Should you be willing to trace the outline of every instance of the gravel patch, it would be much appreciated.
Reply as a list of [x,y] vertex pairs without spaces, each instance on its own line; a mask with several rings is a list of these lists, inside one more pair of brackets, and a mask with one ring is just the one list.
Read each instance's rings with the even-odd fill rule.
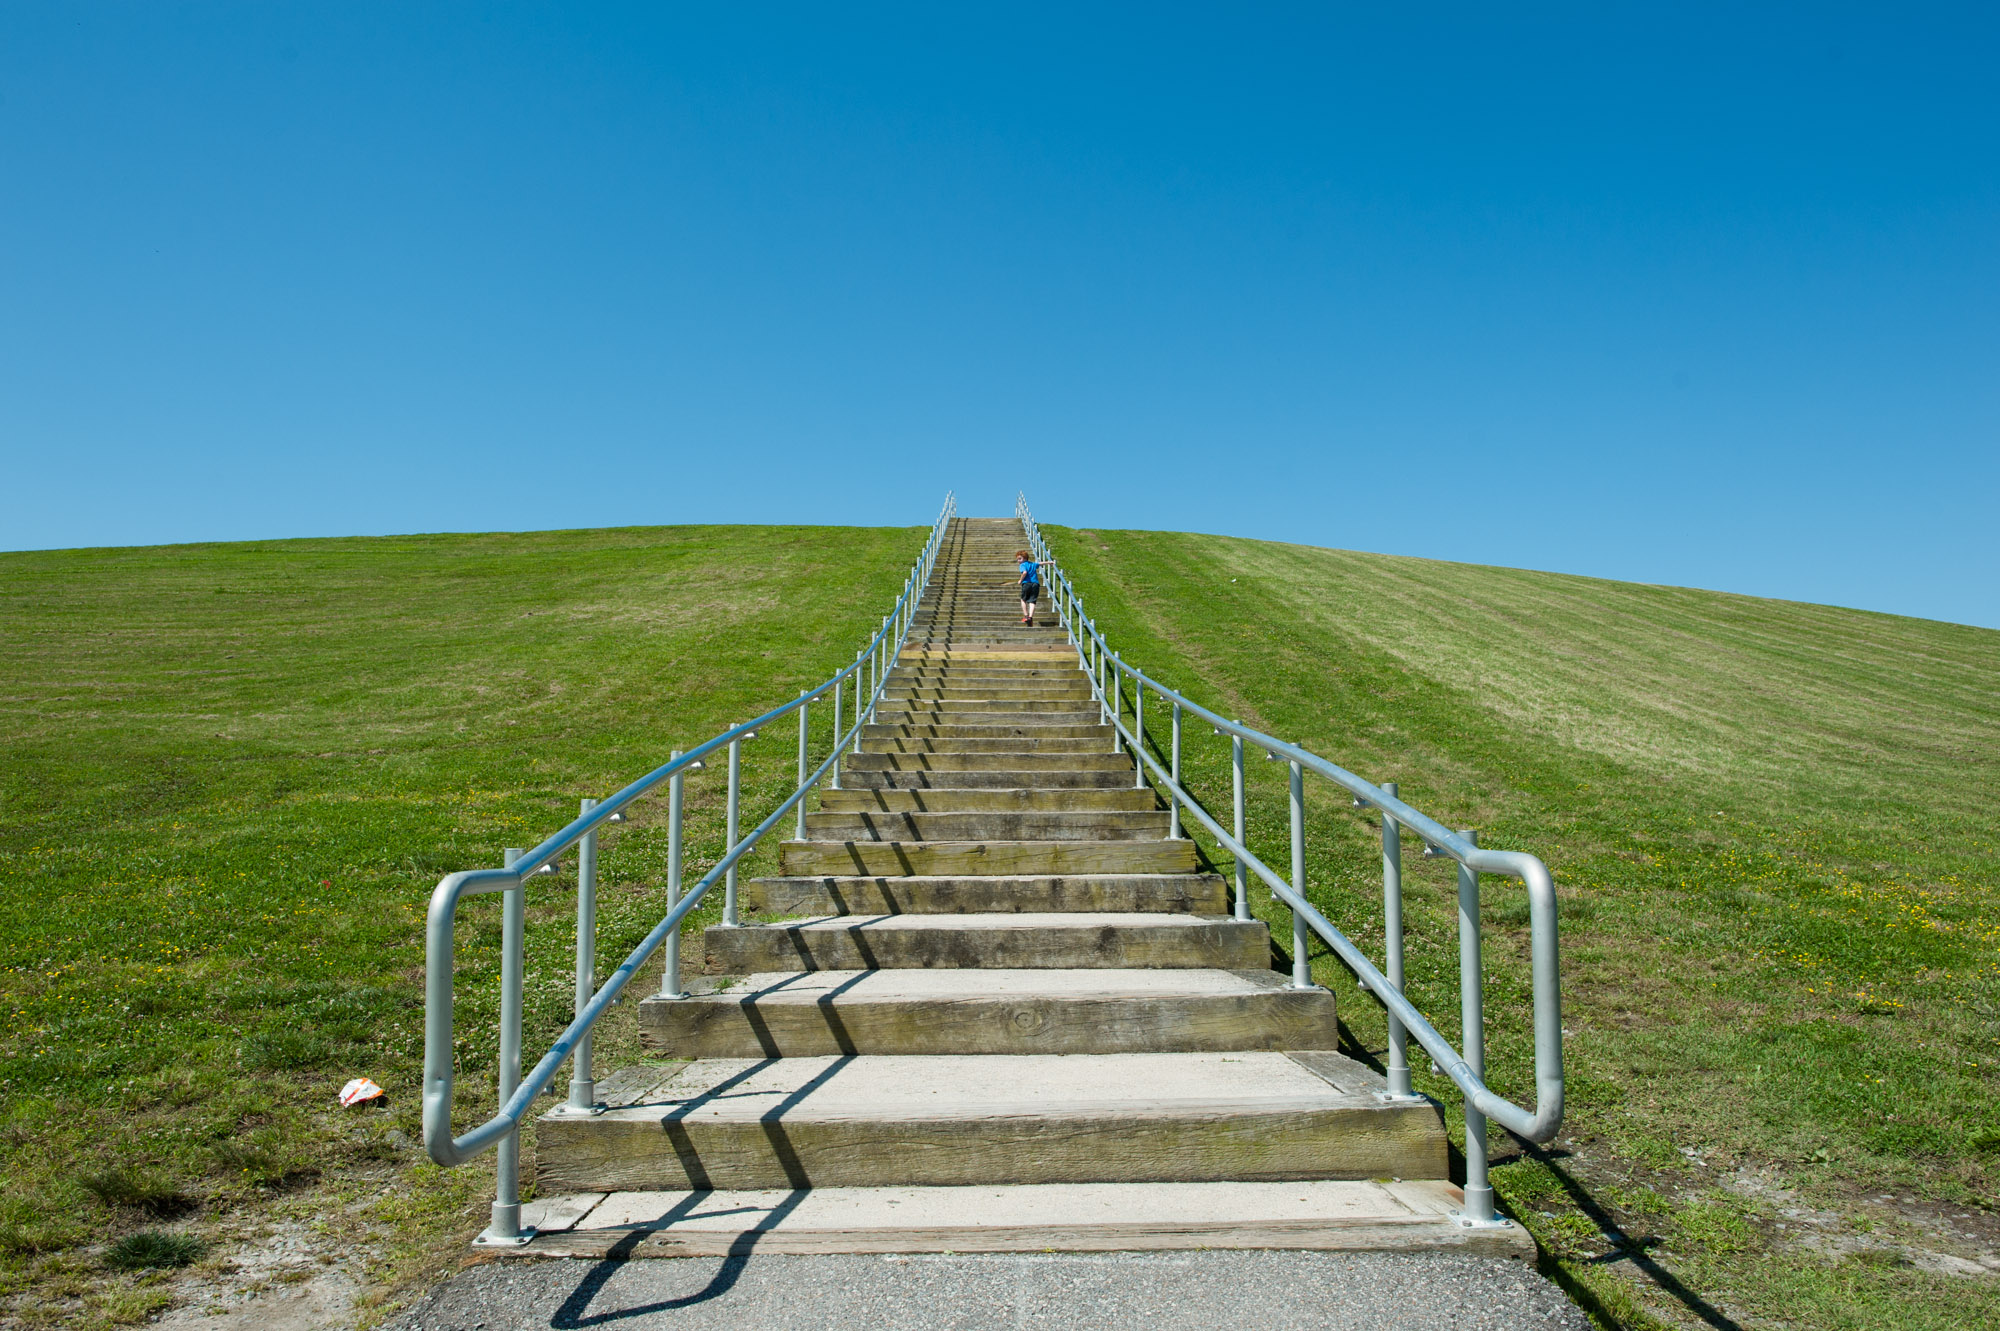
[[1210,1251],[1162,1253],[782,1256],[604,1261],[519,1259],[492,1262],[463,1271],[389,1325],[393,1331],[511,1331],[516,1328],[796,1328],[930,1331],[1006,1327],[1142,1328],[1146,1331],[1293,1331],[1555,1328],[1588,1331],[1589,1321],[1551,1283],[1520,1262],[1443,1255],[1277,1251]]

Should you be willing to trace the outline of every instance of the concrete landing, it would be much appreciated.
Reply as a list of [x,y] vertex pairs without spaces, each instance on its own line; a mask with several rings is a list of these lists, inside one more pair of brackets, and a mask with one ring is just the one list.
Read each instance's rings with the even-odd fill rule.
[[1440,1181],[1311,1181],[1284,1183],[1165,1183],[584,1193],[558,1196],[529,1204],[523,1220],[538,1229],[531,1254],[580,1257],[717,1255],[752,1250],[768,1253],[1004,1252],[1274,1248],[1321,1250],[1434,1250],[1533,1261],[1534,1244],[1520,1227],[1471,1231],[1451,1219],[1463,1198],[1456,1186]]

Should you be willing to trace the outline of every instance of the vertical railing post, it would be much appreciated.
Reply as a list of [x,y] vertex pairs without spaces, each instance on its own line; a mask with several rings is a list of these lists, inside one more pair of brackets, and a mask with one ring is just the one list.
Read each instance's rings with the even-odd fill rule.
[[[1384,809],[1381,816],[1386,977],[1395,992],[1401,993],[1404,982],[1404,944],[1402,914],[1401,847],[1400,824]],[[1389,1096],[1400,1098],[1413,1096],[1408,1059],[1407,1031],[1391,1011],[1387,1017],[1387,1049],[1386,1078]],[[1392,798],[1399,796],[1397,782],[1385,782],[1381,789]]]
[[[1173,786],[1178,789],[1181,784],[1182,712],[1181,702],[1176,698],[1172,710],[1171,749],[1171,776]],[[1170,839],[1181,839],[1181,807],[1179,798],[1170,795],[1168,802],[1170,811]]]
[[[805,700],[809,690],[801,689],[800,694],[798,740],[798,787],[803,790],[809,773],[808,756],[808,716],[810,703]],[[803,841],[806,836],[806,799],[802,794],[796,807],[796,839]]]
[[1144,679],[1135,669],[1135,727],[1134,732],[1135,788],[1144,788],[1146,784],[1145,778],[1144,749],[1144,714],[1143,710],[1144,690]]
[[874,670],[871,682],[871,694],[869,716],[871,723],[876,720],[878,704],[883,688],[888,642],[887,631],[890,617],[884,616],[881,633],[877,637]]
[[[1303,768],[1297,761],[1289,763],[1291,855],[1291,888],[1302,900],[1306,895],[1304,844],[1304,817]],[[1295,907],[1292,912],[1293,926],[1293,989],[1313,988],[1309,955],[1310,932],[1303,912]]]
[[[667,907],[669,914],[679,905],[682,893],[684,781],[686,768],[669,777],[668,807]],[[681,984],[680,971],[681,928],[676,927],[663,944],[663,968],[660,997],[664,999],[682,999],[688,997]],[[682,749],[673,749],[670,757],[676,760],[682,756]]]
[[[731,738],[728,748],[726,812],[726,851],[733,852],[738,844],[740,821],[741,752],[742,736]],[[738,865],[732,861],[725,875],[725,895],[723,925],[733,927],[740,924],[738,904]],[[730,725],[733,731],[742,724],[734,722]]]
[[1119,652],[1113,651],[1110,655],[1111,699],[1111,714],[1114,728],[1112,733],[1113,753],[1121,753],[1122,749],[1117,727],[1118,722],[1122,719],[1122,683],[1121,658]]
[[832,693],[833,716],[832,721],[832,742],[834,750],[834,758],[831,769],[830,785],[834,789],[840,789],[841,760],[844,755],[844,746],[842,740],[842,696],[845,684],[836,679]]
[[[595,994],[595,893],[597,873],[597,834],[593,829],[579,840],[574,1013],[580,1018]],[[578,1039],[573,1056],[567,1108],[568,1112],[589,1114],[597,1110],[595,1094],[592,1031],[587,1028]],[[580,804],[580,813],[588,814],[598,806],[599,800],[584,797]]]
[[[504,1105],[514,1094],[520,1082],[526,882],[502,892],[502,942],[497,1091],[499,1103]],[[526,1241],[520,1227],[519,1174],[519,1131],[517,1126],[499,1141],[496,1150],[496,1188],[489,1227],[478,1237],[482,1244],[511,1245]],[[505,848],[503,864],[511,868],[526,852],[521,848]]]
[[863,700],[863,678],[865,671],[866,647],[857,650],[856,664],[852,675],[855,690],[854,729],[857,750],[863,722],[866,716]]
[[[1239,845],[1246,845],[1245,760],[1244,741],[1240,734],[1231,733],[1232,756],[1233,835]],[[1234,913],[1236,919],[1248,921],[1251,917],[1248,900],[1248,877],[1247,866],[1239,855],[1234,864]]]
[[[1480,889],[1478,872],[1461,863],[1458,870],[1462,1021],[1461,1052],[1472,1075],[1484,1082],[1483,987],[1480,928]],[[1465,1143],[1466,1179],[1464,1189],[1464,1217],[1476,1224],[1492,1223],[1495,1219],[1493,1191],[1488,1180],[1487,1118],[1467,1099],[1465,1107],[1466,1138]],[[1461,828],[1458,834],[1476,847],[1477,832]]]

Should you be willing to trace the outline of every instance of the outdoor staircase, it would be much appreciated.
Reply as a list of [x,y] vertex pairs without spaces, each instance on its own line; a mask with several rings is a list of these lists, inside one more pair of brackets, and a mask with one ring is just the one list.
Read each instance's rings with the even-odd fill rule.
[[1012,560],[1024,537],[1015,520],[956,519],[877,711],[798,840],[782,845],[781,876],[745,882],[742,899],[757,921],[705,930],[706,977],[688,998],[640,1003],[642,1039],[663,1058],[692,1060],[624,1070],[598,1084],[607,1111],[594,1117],[547,1115],[537,1125],[536,1251],[596,1254],[1163,1247],[1435,1247],[1523,1255],[1521,1233],[1456,1227],[1441,1112],[1430,1102],[1391,1101],[1378,1074],[1341,1053],[1333,994],[1291,987],[1262,921],[1233,919],[1225,880],[1203,869],[1192,841],[1169,838],[1169,816],[1118,747],[1061,628],[1019,619]]

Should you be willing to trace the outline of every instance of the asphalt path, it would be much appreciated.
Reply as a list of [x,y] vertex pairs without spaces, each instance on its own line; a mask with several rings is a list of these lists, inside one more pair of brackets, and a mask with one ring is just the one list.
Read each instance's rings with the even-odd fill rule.
[[519,1258],[494,1261],[462,1271],[389,1325],[395,1331],[513,1331],[530,1328],[704,1331],[726,1328],[898,1331],[1062,1327],[1179,1331],[1298,1331],[1543,1328],[1588,1331],[1589,1321],[1554,1286],[1521,1262],[1441,1255],[1280,1251],[1192,1251],[1155,1253],[788,1256],[599,1261]]

